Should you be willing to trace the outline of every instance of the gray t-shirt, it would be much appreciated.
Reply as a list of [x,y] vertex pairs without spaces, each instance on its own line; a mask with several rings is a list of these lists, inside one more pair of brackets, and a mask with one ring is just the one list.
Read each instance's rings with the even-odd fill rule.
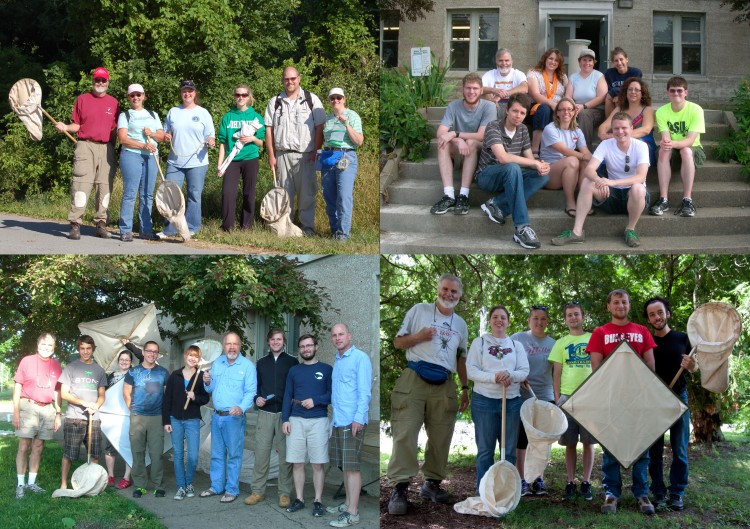
[[477,132],[481,126],[485,126],[496,119],[496,108],[494,104],[488,100],[480,99],[479,104],[472,110],[467,110],[463,103],[463,100],[453,100],[448,106],[441,121],[441,126],[445,126],[454,131],[459,132]]
[[[511,338],[520,342],[524,347],[527,354],[529,365],[529,369],[528,381],[537,398],[541,400],[550,401],[554,401],[554,396],[552,370],[552,365],[547,359],[555,343],[554,339],[548,336],[544,338],[535,338],[529,330],[523,332],[515,333]],[[528,394],[522,390],[522,396],[529,398]]]
[[[78,398],[85,401],[96,402],[98,398],[98,388],[102,387],[107,388],[107,377],[103,368],[94,362],[87,364],[78,359],[66,365],[60,377],[59,383],[68,386],[69,392]],[[65,417],[69,419],[88,419],[85,408],[76,404],[68,403],[68,405]],[[92,420],[99,420],[99,413],[97,412],[92,415]]]

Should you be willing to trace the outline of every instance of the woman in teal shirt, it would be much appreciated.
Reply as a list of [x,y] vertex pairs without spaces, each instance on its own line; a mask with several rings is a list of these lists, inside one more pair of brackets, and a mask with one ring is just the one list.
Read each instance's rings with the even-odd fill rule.
[[[252,229],[255,211],[255,201],[257,177],[259,168],[259,152],[265,137],[265,128],[262,117],[254,109],[255,100],[252,92],[247,84],[238,84],[234,90],[235,106],[222,117],[218,137],[220,144],[218,162],[218,176],[223,177],[222,190],[222,229],[227,232],[234,228],[237,193],[239,180],[242,176],[242,210],[240,224],[242,230]],[[238,142],[242,146],[226,167],[222,167],[225,163],[225,158],[234,152],[235,146]]]

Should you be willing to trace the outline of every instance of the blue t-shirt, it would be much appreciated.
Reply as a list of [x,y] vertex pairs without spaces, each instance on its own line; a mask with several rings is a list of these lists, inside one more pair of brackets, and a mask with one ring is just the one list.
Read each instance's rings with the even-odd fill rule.
[[174,107],[169,111],[164,124],[164,132],[172,134],[172,147],[169,154],[168,163],[179,168],[193,168],[208,165],[208,149],[205,144],[208,138],[216,136],[213,120],[207,110],[199,105],[189,109]]
[[157,365],[150,369],[146,369],[141,364],[128,370],[125,376],[124,383],[133,387],[131,395],[131,411],[133,414],[146,416],[161,416],[164,392],[169,376],[169,372],[164,367]]
[[[332,377],[333,367],[321,361],[313,364],[299,364],[292,367],[287,375],[282,410],[282,422],[288,422],[290,416],[306,418],[314,418],[327,417],[327,407],[331,403],[332,385]],[[313,398],[314,408],[307,409],[296,403],[292,405],[292,399],[302,401],[309,398]]]
[[642,78],[642,71],[638,68],[628,67],[626,73],[622,74],[619,73],[616,68],[610,68],[605,71],[604,75],[607,86],[609,97],[616,98],[624,81],[629,78],[632,77]]
[[[117,126],[118,130],[124,128],[128,130],[127,137],[139,142],[145,142],[146,138],[143,134],[143,128],[149,128],[153,133],[164,128],[157,114],[154,112],[152,117],[152,113],[144,108],[138,111],[130,109],[123,112],[119,115]],[[127,147],[123,147],[124,150],[140,154],[150,155],[151,153],[147,150]],[[156,141],[149,137],[149,142],[156,146]],[[127,119],[129,114],[129,120]]]

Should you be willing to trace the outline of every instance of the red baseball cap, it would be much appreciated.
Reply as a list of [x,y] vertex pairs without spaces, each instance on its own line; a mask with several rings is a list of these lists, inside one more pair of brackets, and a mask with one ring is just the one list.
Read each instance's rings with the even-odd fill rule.
[[108,80],[109,78],[109,73],[107,69],[103,67],[99,67],[94,70],[92,77],[95,78],[99,77],[104,78]]

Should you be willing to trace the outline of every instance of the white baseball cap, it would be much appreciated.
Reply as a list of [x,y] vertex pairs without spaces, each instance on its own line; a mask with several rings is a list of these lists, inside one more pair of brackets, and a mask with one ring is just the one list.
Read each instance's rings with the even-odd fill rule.
[[136,92],[145,93],[145,91],[141,84],[130,84],[127,90],[127,95],[129,95],[132,93]]
[[332,95],[339,95],[343,97],[345,97],[345,95],[343,89],[338,87],[336,87],[331,89],[328,95],[329,99]]

